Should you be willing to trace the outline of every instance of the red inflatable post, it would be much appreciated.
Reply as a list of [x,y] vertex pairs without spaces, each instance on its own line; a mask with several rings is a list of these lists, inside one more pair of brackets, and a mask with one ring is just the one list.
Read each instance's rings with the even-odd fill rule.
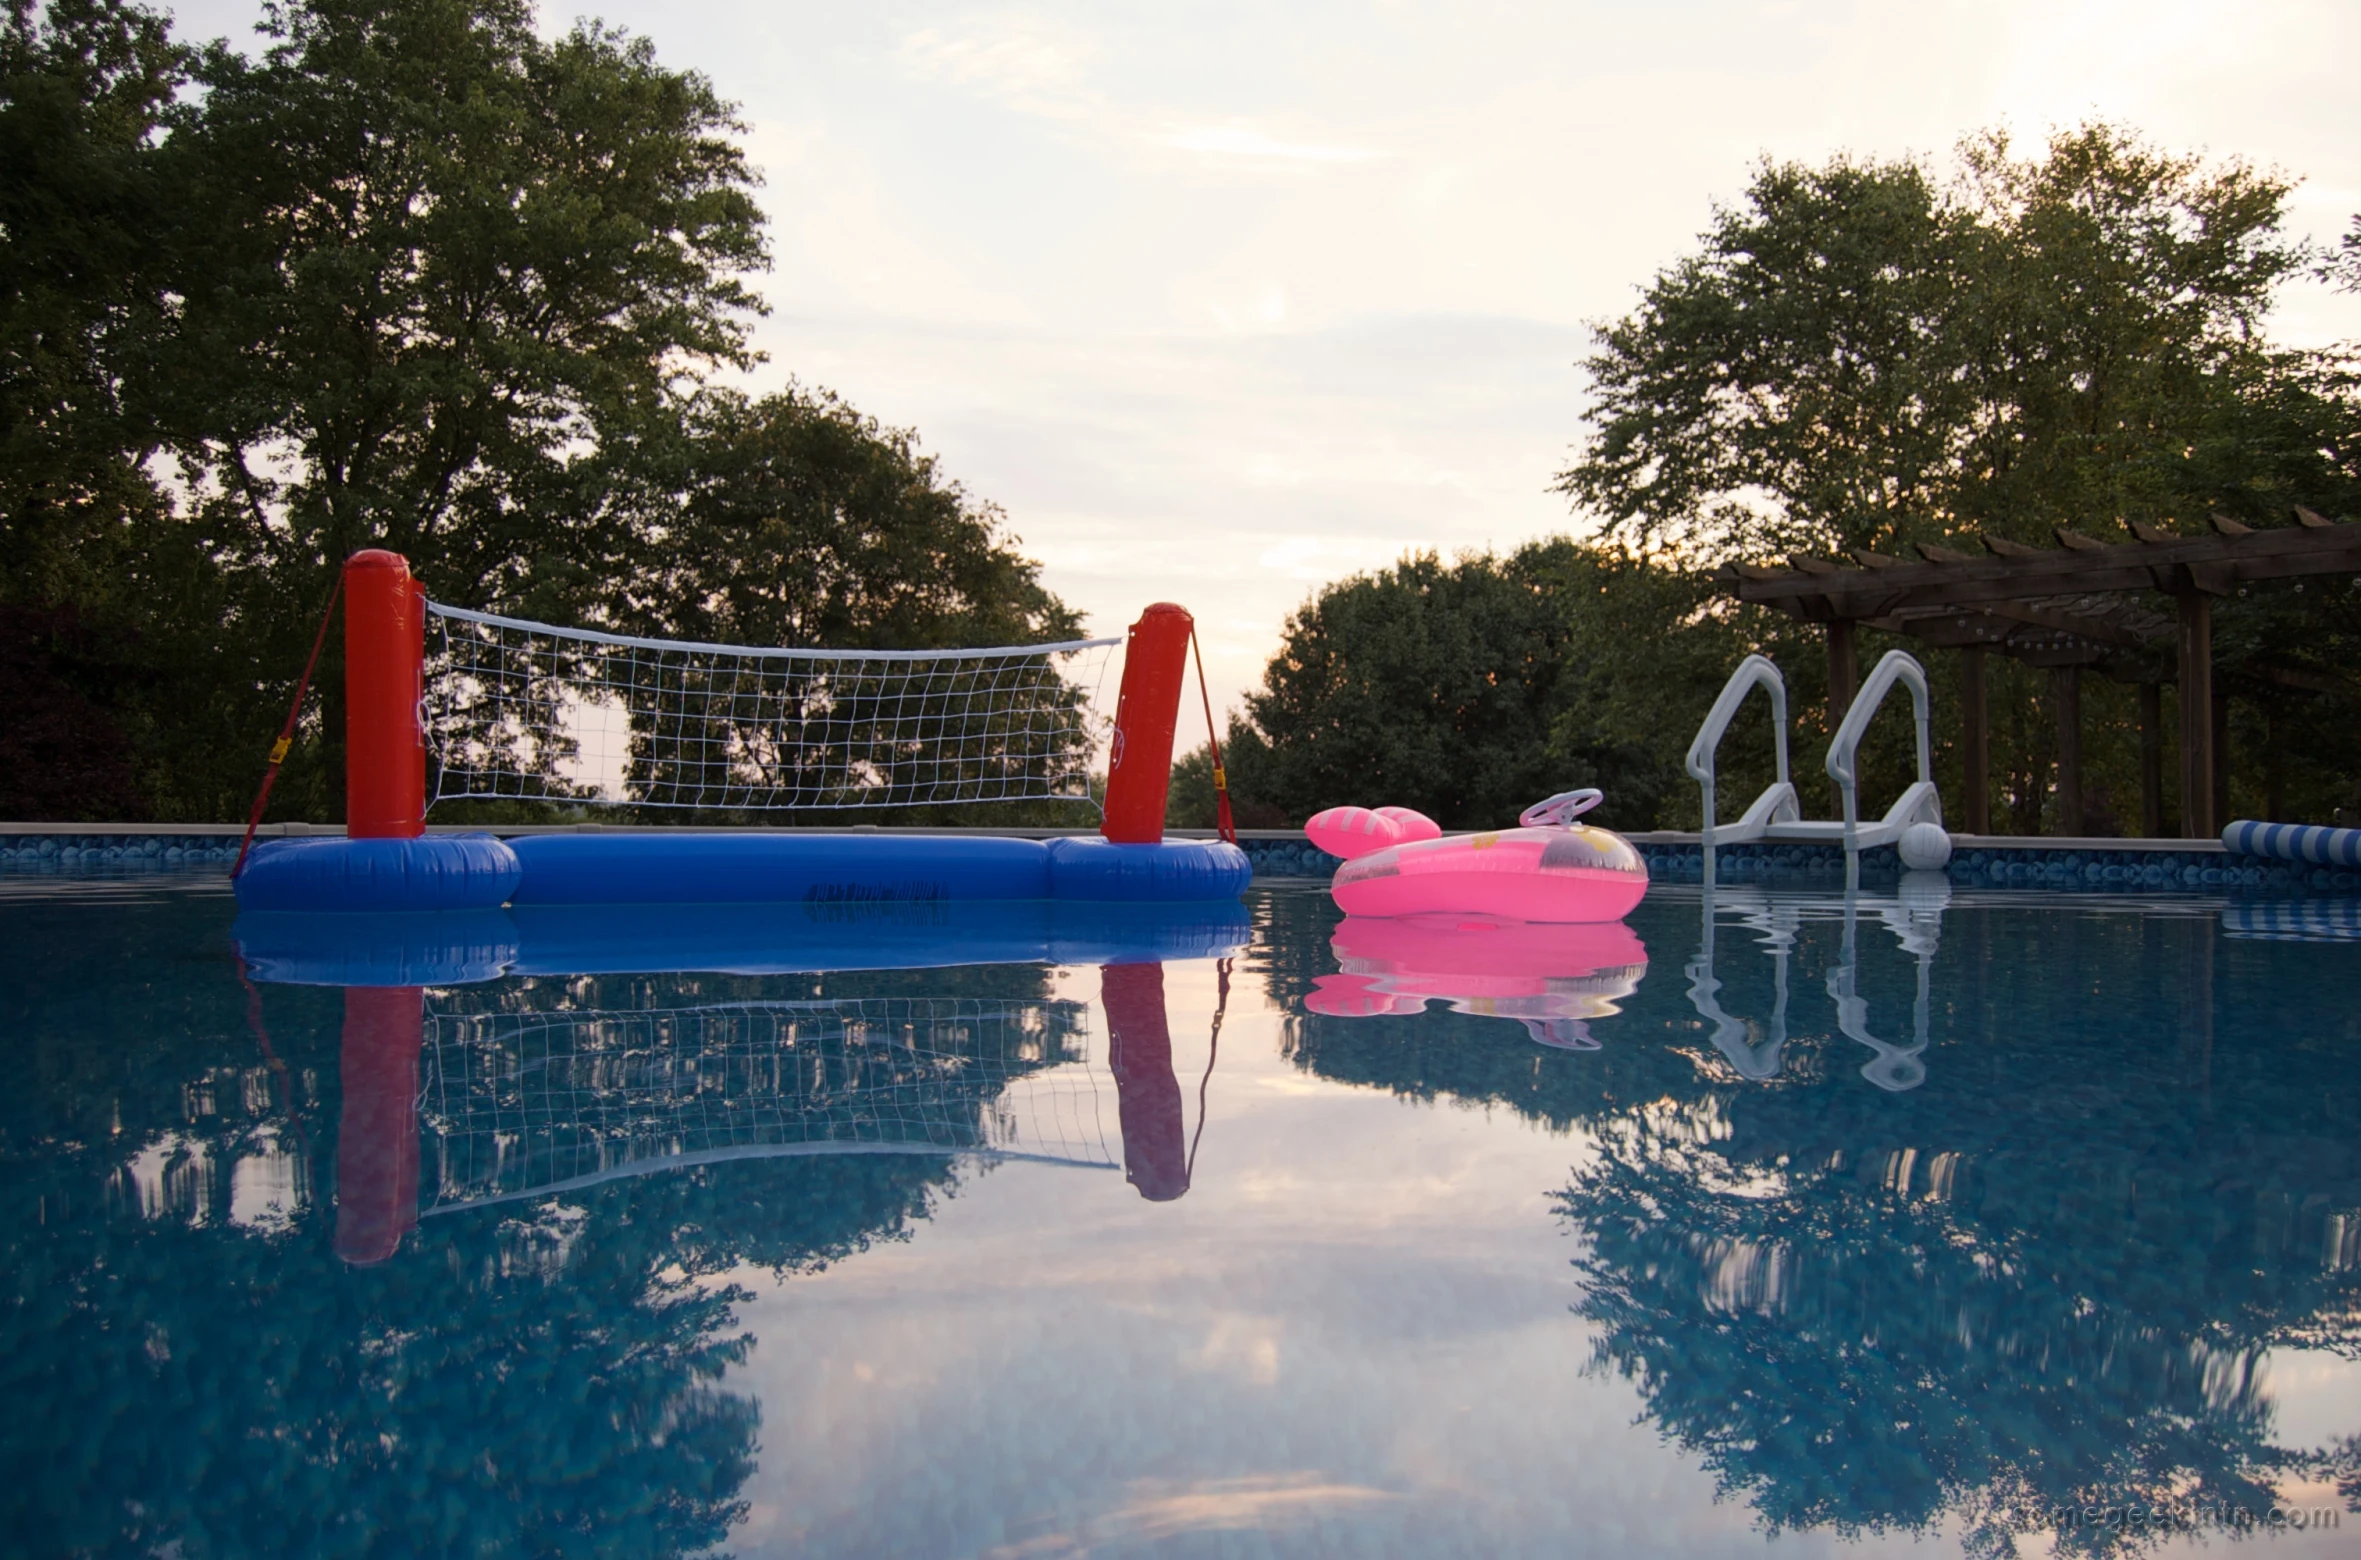
[[349,838],[412,838],[424,833],[425,748],[419,710],[423,690],[424,600],[401,555],[373,548],[355,553],[346,565],[347,827]]
[[335,1251],[347,1264],[366,1265],[388,1260],[418,1220],[419,1138],[415,1112],[423,1031],[423,991],[415,987],[346,989],[341,1061],[342,1110],[337,1156]]
[[1162,839],[1176,728],[1193,625],[1192,616],[1181,606],[1163,602],[1149,606],[1129,630],[1112,747],[1103,828],[1104,837],[1115,843],[1156,843]]
[[1177,1200],[1190,1188],[1182,1095],[1173,1068],[1161,963],[1106,966],[1102,970],[1102,994],[1110,1035],[1110,1070],[1116,1083],[1127,1178],[1147,1201]]

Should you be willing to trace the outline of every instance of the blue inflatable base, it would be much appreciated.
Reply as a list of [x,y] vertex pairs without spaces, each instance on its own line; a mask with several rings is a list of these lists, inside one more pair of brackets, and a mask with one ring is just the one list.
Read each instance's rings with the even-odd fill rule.
[[523,876],[519,860],[508,844],[492,836],[471,834],[367,839],[335,838],[282,839],[256,845],[234,884],[241,910],[374,913],[497,909],[513,896]]
[[998,901],[1176,904],[1233,901],[1246,889],[1253,869],[1237,846],[1211,840],[1122,845],[1087,836],[1044,840],[962,835],[668,833],[536,835],[505,842],[487,835],[437,835],[406,839],[303,839],[266,842],[255,849],[235,886],[241,908],[248,911],[380,913],[583,905],[794,904],[857,907],[923,906]]

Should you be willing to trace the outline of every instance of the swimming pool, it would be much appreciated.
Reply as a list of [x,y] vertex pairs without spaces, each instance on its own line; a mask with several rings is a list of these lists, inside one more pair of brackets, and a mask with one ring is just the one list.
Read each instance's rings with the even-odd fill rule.
[[0,880],[0,1002],[17,1074],[0,1107],[0,1223],[9,1258],[0,1425],[0,1533],[33,1554],[1207,1555],[1699,1554],[2023,1552],[2171,1552],[2264,1531],[2321,1556],[2361,1549],[2361,1037],[2349,903],[1958,895],[1658,887],[1631,918],[1643,962],[1520,972],[1465,949],[1423,970],[1397,948],[1377,982],[1435,998],[1422,1013],[1322,1014],[1308,1004],[1358,948],[1318,889],[1258,886],[1249,945],[1233,964],[971,965],[811,974],[543,973],[425,989],[410,1055],[374,1048],[380,996],[243,980],[217,881]]

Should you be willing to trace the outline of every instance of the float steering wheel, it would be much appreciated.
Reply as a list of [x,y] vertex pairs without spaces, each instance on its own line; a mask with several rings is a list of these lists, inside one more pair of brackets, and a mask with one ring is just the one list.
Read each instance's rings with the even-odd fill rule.
[[1603,800],[1603,792],[1594,788],[1580,788],[1556,794],[1525,809],[1519,816],[1519,825],[1525,827],[1568,827],[1577,816],[1594,808]]

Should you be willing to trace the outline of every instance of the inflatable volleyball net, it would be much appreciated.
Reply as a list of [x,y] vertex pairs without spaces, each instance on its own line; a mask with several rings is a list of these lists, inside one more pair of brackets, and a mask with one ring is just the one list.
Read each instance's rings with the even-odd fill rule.
[[1091,802],[1091,763],[1104,734],[1094,703],[1113,638],[981,649],[892,651],[767,648],[629,637],[474,612],[423,599],[422,719],[429,757],[428,807],[452,800],[514,800],[737,812],[818,811],[1025,801]]
[[[1124,637],[996,647],[891,650],[751,646],[639,637],[500,616],[428,600],[400,555],[370,548],[347,561],[260,784],[233,876],[243,910],[303,912],[464,910],[520,904],[838,899],[904,895],[919,878],[934,898],[1171,901],[1235,897],[1252,871],[1236,844],[1217,746],[1212,764],[1222,850],[1163,837],[1181,692],[1195,649],[1193,618],[1169,602],[1148,606]],[[834,844],[764,828],[723,852],[689,829],[659,847],[598,844],[577,824],[577,844],[426,833],[427,811],[439,801],[557,809],[616,806],[644,823],[840,822],[848,810],[905,823],[940,823],[939,809],[995,804],[1083,804],[1098,815],[1100,842],[938,838],[922,848],[845,854]],[[340,599],[345,629],[345,841],[254,840]],[[1124,661],[1113,720],[1098,713],[1099,686],[1116,645]],[[1080,820],[1000,811],[970,821],[1036,824]]]
[[[999,647],[894,650],[764,647],[638,637],[473,611],[428,599],[399,554],[367,548],[345,564],[251,812],[260,821],[339,602],[345,618],[347,825],[352,837],[414,837],[436,801],[582,803],[743,814],[1063,801],[1098,805],[1110,840],[1159,840],[1182,687],[1195,650],[1193,618],[1171,603],[1150,605],[1125,636]],[[1119,703],[1111,722],[1097,711],[1102,677],[1115,647],[1125,647]],[[1105,753],[1106,801],[1097,803],[1093,763]],[[1216,786],[1226,826],[1227,798],[1216,752]]]

